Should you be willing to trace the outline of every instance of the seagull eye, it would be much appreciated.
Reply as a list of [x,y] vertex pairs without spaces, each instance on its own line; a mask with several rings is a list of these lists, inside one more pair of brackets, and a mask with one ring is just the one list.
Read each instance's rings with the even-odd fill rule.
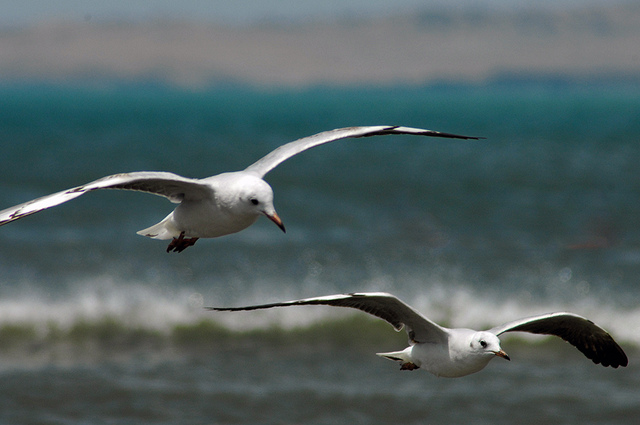
[[250,202],[254,205],[258,205],[259,203],[259,201],[257,199],[253,198],[249,200],[251,201]]
[[482,340],[481,339],[480,344],[482,348],[486,348],[487,346],[487,345],[486,341]]

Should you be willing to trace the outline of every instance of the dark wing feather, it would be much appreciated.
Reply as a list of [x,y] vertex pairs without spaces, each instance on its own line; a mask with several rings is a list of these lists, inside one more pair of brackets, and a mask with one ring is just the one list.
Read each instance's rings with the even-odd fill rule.
[[537,334],[542,334],[558,336],[574,346],[595,363],[615,368],[628,365],[628,358],[623,350],[606,331],[587,319],[576,314],[560,312],[526,318],[507,323],[489,330],[494,334],[499,335],[506,332],[522,331]]
[[233,311],[265,309],[275,307],[280,307],[300,305],[324,305],[354,308],[378,317],[388,322],[398,331],[402,330],[405,326],[411,342],[444,342],[448,337],[448,331],[431,321],[391,294],[383,293],[353,293],[311,298],[277,303],[239,307],[221,308],[207,307],[211,310],[222,311]]

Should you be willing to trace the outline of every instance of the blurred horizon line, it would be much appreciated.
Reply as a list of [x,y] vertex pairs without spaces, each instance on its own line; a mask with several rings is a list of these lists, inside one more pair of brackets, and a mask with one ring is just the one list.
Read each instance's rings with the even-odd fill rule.
[[260,22],[254,25],[240,26],[185,20],[180,18],[137,22],[126,19],[104,21],[88,16],[81,21],[55,20],[0,30],[0,82],[36,81],[41,82],[149,82],[196,88],[233,83],[267,86],[301,87],[319,85],[421,85],[440,82],[485,83],[496,79],[517,80],[533,79],[590,81],[611,80],[634,81],[640,78],[640,59],[632,53],[640,43],[640,4],[616,3],[611,4],[575,6],[572,10],[553,8],[523,11],[442,8],[426,9],[420,13],[406,13],[401,10],[389,15],[364,17],[350,16],[335,20]]

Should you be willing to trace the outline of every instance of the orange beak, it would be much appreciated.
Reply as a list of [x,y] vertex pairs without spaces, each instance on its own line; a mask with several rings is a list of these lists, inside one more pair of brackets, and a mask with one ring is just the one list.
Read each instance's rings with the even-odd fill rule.
[[510,358],[504,350],[499,350],[501,351],[495,352],[495,355],[503,358],[509,361],[510,361]]
[[266,217],[270,219],[272,221],[286,234],[286,230],[284,225],[282,221],[275,211],[274,213],[270,215],[271,214],[264,213]]

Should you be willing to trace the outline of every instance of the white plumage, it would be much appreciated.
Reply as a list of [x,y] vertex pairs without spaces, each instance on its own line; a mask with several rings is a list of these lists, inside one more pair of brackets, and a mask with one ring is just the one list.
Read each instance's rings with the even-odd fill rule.
[[179,252],[194,244],[198,238],[213,238],[238,232],[250,226],[263,214],[285,231],[284,226],[273,205],[273,190],[263,179],[268,172],[287,159],[310,148],[342,139],[398,134],[465,139],[474,139],[478,138],[428,130],[394,126],[367,126],[336,129],[297,140],[281,146],[241,171],[225,173],[202,179],[185,178],[168,172],[136,172],[111,175],[86,184],[46,196],[0,211],[0,226],[51,207],[55,206],[97,189],[116,189],[140,191],[162,196],[179,205],[165,219],[154,225],[137,233],[155,239],[173,239],[166,251]]
[[560,337],[574,346],[595,363],[613,367],[627,366],[628,362],[626,354],[607,332],[589,320],[573,313],[562,312],[547,314],[520,319],[498,326],[486,331],[477,331],[463,328],[449,329],[436,324],[391,294],[385,293],[352,293],[310,298],[277,303],[239,307],[210,307],[209,310],[224,311],[251,310],[302,305],[324,305],[355,308],[380,318],[391,324],[398,331],[405,328],[409,337],[410,346],[398,352],[378,353],[380,356],[400,362],[402,370],[411,370],[422,368],[437,376],[446,377],[460,377],[480,371],[496,356],[511,360],[501,347],[498,336],[506,332],[522,331],[537,334],[554,335]]

